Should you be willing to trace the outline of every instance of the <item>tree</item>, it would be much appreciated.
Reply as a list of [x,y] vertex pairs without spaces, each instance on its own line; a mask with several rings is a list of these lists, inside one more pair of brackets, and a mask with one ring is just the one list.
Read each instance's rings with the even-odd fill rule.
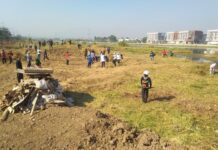
[[142,40],[143,43],[146,43],[147,41],[147,37],[144,37]]
[[121,47],[127,47],[129,45],[124,41],[120,42],[117,44]]
[[10,40],[12,37],[12,35],[8,28],[3,27],[1,28],[0,29],[0,39],[1,41],[6,40]]
[[117,42],[117,37],[113,35],[112,35],[108,37],[109,41],[112,42]]

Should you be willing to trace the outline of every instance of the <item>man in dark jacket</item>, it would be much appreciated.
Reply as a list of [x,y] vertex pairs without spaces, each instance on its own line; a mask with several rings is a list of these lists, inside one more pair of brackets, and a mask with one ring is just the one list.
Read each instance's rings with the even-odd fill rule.
[[142,92],[141,90],[142,97],[142,101],[146,103],[148,99],[149,90],[152,86],[152,81],[150,77],[147,75],[149,75],[149,71],[145,70],[142,77],[141,76],[141,80]]
[[155,54],[152,50],[150,53],[150,60],[153,61],[154,61]]
[[17,77],[18,83],[22,82],[20,81],[23,80],[23,73],[20,72],[21,69],[23,69],[20,55],[18,55],[17,58],[16,62],[16,66],[17,72],[18,70]]
[[47,50],[45,48],[44,53],[44,62],[46,59],[49,60]]

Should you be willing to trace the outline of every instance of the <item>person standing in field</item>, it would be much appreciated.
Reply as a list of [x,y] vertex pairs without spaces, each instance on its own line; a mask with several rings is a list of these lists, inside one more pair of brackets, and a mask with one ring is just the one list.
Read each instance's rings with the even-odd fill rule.
[[152,81],[150,77],[149,76],[149,71],[147,70],[145,70],[142,77],[141,78],[141,90],[142,100],[145,104],[148,100],[149,89],[152,87]]
[[92,63],[93,59],[92,59],[91,55],[88,55],[87,58],[88,64],[88,68],[91,68]]
[[65,54],[66,65],[70,65],[69,64],[70,55],[68,51],[65,53]]
[[88,52],[87,47],[84,52],[84,55],[85,59],[86,59],[88,55],[87,56]]
[[116,67],[117,60],[117,56],[115,52],[113,55],[113,61],[112,61],[115,67]]
[[10,65],[13,61],[13,52],[11,50],[8,54],[9,61]]
[[44,52],[43,56],[44,54],[44,62],[46,59],[49,60],[47,50],[45,48]]
[[37,45],[35,43],[34,48],[36,52],[37,50]]
[[92,64],[93,64],[95,60],[95,54],[94,50],[92,50],[90,56],[91,54]]
[[31,67],[32,57],[30,53],[31,52],[27,52],[26,57],[27,63],[27,67]]
[[37,59],[42,60],[40,59],[41,57],[41,50],[39,49],[37,49]]
[[21,58],[20,54],[17,54],[16,64],[17,74],[17,79],[18,83],[22,82],[20,81],[23,80],[23,73],[22,73],[19,71],[23,69],[22,65]]
[[116,57],[118,65],[119,64],[121,63],[121,58],[122,60],[121,55],[120,53],[117,53]]
[[213,74],[213,76],[216,72],[217,63],[214,63],[210,65],[210,74]]
[[107,49],[106,49],[108,54],[110,54],[111,49],[109,48],[111,47],[107,47]]
[[152,50],[150,53],[150,60],[153,61],[154,61],[155,54]]
[[101,67],[104,68],[105,68],[106,57],[104,53],[102,51],[100,55]]
[[164,50],[163,49],[162,54],[163,57],[167,57],[167,52],[168,51]]
[[35,65],[40,68],[41,67],[41,63],[40,59],[36,58],[36,60]]
[[4,49],[3,48],[1,55],[2,59],[2,63],[5,64],[7,62],[6,53]]
[[171,57],[175,56],[174,55],[174,54],[171,50],[169,53],[170,58]]

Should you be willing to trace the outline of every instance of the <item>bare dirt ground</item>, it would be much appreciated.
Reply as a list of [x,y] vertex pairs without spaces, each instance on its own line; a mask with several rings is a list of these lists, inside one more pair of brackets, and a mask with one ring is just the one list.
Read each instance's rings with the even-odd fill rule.
[[11,116],[9,120],[1,124],[0,133],[1,131],[0,140],[0,148],[3,149],[176,149],[176,146],[166,141],[162,141],[160,137],[155,133],[149,130],[146,130],[142,132],[138,132],[136,129],[131,127],[119,120],[108,115],[95,111],[90,108],[80,107],[69,108],[59,107],[50,107],[50,108],[36,114],[31,118],[27,115],[18,114]]

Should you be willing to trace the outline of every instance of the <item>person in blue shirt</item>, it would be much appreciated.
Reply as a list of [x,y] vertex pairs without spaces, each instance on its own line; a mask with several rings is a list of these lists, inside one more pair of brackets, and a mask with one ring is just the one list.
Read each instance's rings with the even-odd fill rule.
[[87,58],[88,64],[88,68],[91,68],[92,60],[92,59],[91,55],[88,55]]

